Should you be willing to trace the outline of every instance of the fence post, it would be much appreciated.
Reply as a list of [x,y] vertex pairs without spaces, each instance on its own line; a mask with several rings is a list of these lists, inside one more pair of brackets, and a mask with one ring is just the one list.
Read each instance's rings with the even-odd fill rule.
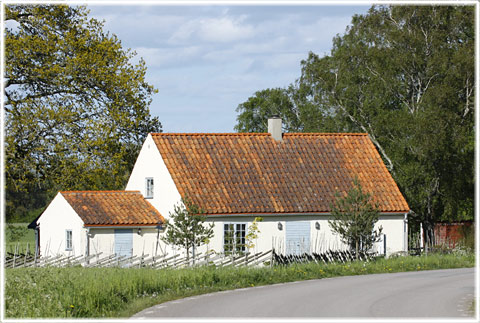
[[273,258],[274,248],[272,248],[270,259],[270,268],[274,267],[273,266]]
[[37,267],[37,246],[36,244],[34,259],[34,267]]
[[27,257],[29,250],[29,244],[27,241],[27,246],[25,251],[24,262],[24,266],[26,265],[27,261]]
[[16,255],[18,247],[18,242],[17,245],[15,247],[14,251],[13,266],[12,268],[15,268]]

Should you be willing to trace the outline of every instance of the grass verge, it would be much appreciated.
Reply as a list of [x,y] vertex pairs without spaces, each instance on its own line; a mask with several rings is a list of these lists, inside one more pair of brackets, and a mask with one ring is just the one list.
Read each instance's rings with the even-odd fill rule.
[[451,254],[381,259],[370,262],[355,262],[344,264],[334,263],[326,265],[313,263],[261,268],[223,268],[205,267],[190,269],[171,269],[159,270],[142,268],[138,269],[104,268],[22,268],[5,270],[5,317],[10,318],[55,318],[78,317],[91,318],[128,317],[147,307],[170,300],[217,291],[301,280],[317,279],[340,276],[452,268],[473,267],[475,263],[474,254],[464,255]]

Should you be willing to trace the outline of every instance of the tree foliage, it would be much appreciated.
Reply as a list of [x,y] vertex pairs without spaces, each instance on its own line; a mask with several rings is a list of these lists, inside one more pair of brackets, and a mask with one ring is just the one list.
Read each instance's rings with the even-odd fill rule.
[[237,124],[234,129],[239,132],[267,132],[267,121],[269,117],[276,115],[282,118],[283,122],[282,127],[284,132],[314,132],[318,130],[337,132],[345,130],[344,126],[336,121],[334,114],[327,108],[318,105],[305,99],[306,95],[306,87],[298,84],[289,86],[287,89],[278,88],[262,90],[257,92],[245,102],[240,104],[235,111],[240,112],[237,118]]
[[261,233],[258,227],[258,223],[263,221],[263,217],[255,217],[251,224],[248,228],[248,232],[245,237],[246,244],[246,248],[249,249],[255,248],[255,244],[258,238],[260,233]]
[[103,23],[88,17],[86,8],[61,5],[6,5],[5,10],[6,25],[5,38],[5,162],[6,177],[7,219],[17,216],[24,216],[27,210],[43,208],[56,191],[74,189],[119,189],[124,187],[140,146],[148,132],[161,131],[159,119],[150,117],[149,108],[152,94],[157,91],[145,81],[146,66],[142,58],[134,65],[135,53],[128,49],[123,49],[118,38],[103,30]]
[[336,194],[336,200],[334,205],[331,206],[332,210],[331,214],[333,219],[328,221],[332,230],[341,236],[342,242],[348,245],[355,253],[357,258],[360,252],[364,253],[372,248],[374,242],[378,242],[382,231],[381,225],[377,230],[373,229],[379,217],[379,212],[378,205],[374,204],[371,195],[363,191],[358,179],[354,179],[352,188],[343,196],[338,192]]
[[187,259],[189,259],[190,249],[207,243],[213,236],[213,224],[206,226],[204,224],[206,217],[203,210],[193,203],[187,198],[183,198],[181,203],[174,206],[174,212],[170,214],[170,219],[165,222],[166,231],[163,240],[167,243],[184,248],[187,253]]
[[[293,128],[286,127],[285,131],[344,132],[363,132],[368,133],[416,215],[415,219],[423,222],[425,227],[430,227],[436,220],[450,220],[473,219],[474,175],[474,43],[474,6],[373,6],[366,15],[355,15],[345,33],[334,38],[331,53],[322,57],[312,52],[302,63],[301,77],[287,89],[263,90],[238,106],[237,131],[267,131],[262,119],[272,111],[280,115]],[[280,92],[284,97],[277,108],[270,107]]]

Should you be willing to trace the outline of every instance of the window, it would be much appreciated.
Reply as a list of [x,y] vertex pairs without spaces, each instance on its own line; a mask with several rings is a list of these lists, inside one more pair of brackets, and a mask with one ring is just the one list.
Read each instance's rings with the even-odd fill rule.
[[66,239],[65,250],[67,251],[71,251],[73,248],[72,234],[72,230],[66,230]]
[[246,225],[245,223],[224,223],[224,254],[231,254],[232,252],[237,253],[243,253],[246,249],[245,245]]
[[146,181],[145,198],[153,198],[154,194],[154,180],[152,177],[148,177],[144,180]]

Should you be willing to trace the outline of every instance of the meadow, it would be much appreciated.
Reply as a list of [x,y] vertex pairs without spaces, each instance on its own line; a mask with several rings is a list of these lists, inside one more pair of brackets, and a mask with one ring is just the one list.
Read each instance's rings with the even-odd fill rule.
[[35,230],[27,228],[28,223],[6,223],[5,228],[5,251],[14,253],[16,249],[19,253],[25,253],[25,251],[34,252],[35,248]]
[[220,268],[210,267],[202,267],[181,269],[113,268],[84,268],[80,267],[62,268],[22,268],[5,270],[5,318],[12,318],[101,318],[128,317],[141,310],[159,303],[184,297],[217,291],[301,280],[329,278],[339,276],[426,270],[450,268],[473,267],[475,263],[474,253],[458,253],[456,254],[400,257],[387,259],[382,258],[369,262],[334,263],[328,264],[305,263],[286,266],[279,266],[256,268],[241,267],[237,268],[227,267]]

